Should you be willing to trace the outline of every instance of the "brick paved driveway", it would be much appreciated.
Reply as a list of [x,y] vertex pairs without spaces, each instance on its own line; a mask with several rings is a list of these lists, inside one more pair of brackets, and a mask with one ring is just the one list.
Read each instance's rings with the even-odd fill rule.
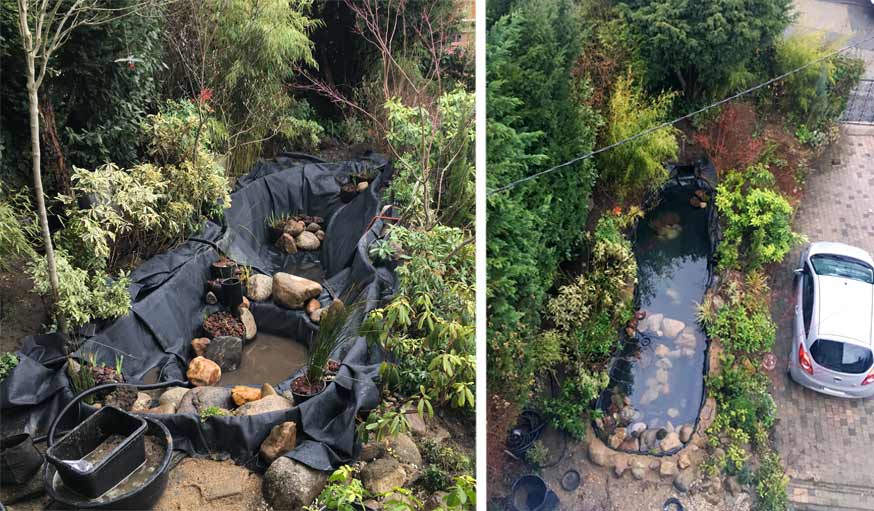
[[[791,478],[790,499],[798,509],[824,510],[857,509],[874,509],[874,400],[843,400],[814,393],[792,382],[786,373],[790,344],[794,298],[792,294],[792,270],[797,264],[800,250],[795,250],[784,262],[773,277],[772,286],[775,292],[774,316],[778,326],[778,338],[775,352],[779,361],[773,377],[779,419],[775,433],[775,442]],[[839,141],[812,167],[805,194],[796,216],[795,228],[813,241],[821,240],[840,241],[855,245],[874,253],[874,126],[843,125]]]

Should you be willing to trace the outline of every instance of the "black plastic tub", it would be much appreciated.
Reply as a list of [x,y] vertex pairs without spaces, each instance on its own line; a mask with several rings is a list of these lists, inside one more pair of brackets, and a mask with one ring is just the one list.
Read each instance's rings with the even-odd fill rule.
[[[145,446],[143,436],[147,429],[147,423],[143,418],[135,416],[111,406],[107,406],[100,409],[77,426],[59,441],[50,446],[46,452],[47,459],[55,468],[65,486],[86,497],[95,498],[101,496],[135,471],[145,463]],[[119,444],[110,447],[107,452],[94,455],[102,444],[115,437]],[[93,455],[94,459],[86,459]]]
[[511,504],[513,511],[549,511],[555,509],[559,502],[557,496],[548,487],[545,481],[540,477],[536,475],[527,475],[518,479],[514,484],[512,490],[512,499]]
[[147,449],[146,461],[141,467],[111,490],[95,499],[84,497],[67,487],[57,474],[55,467],[50,464],[45,464],[44,475],[47,492],[51,498],[67,507],[83,509],[102,509],[135,510],[151,509],[161,497],[166,489],[173,450],[170,432],[162,423],[151,418],[145,418],[147,429],[144,437],[148,444],[154,444],[156,449]]
[[43,457],[35,447],[30,434],[23,433],[0,439],[0,484],[21,484],[29,480],[42,465]]

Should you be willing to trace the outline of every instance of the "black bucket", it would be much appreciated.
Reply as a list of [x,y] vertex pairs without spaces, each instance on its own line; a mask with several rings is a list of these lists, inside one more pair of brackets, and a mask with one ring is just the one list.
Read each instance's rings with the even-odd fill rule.
[[517,480],[514,484],[512,490],[512,500],[511,504],[513,511],[549,511],[555,509],[558,503],[558,498],[548,487],[545,481],[537,475],[526,475]]
[[30,480],[43,463],[43,457],[35,447],[29,434],[23,433],[0,439],[0,484],[22,484]]
[[[49,447],[46,453],[47,460],[53,465],[66,486],[87,497],[94,498],[101,496],[135,471],[145,462],[145,449],[143,436],[147,429],[147,425],[144,419],[133,415],[111,406],[107,406],[100,409],[77,426],[60,440]],[[117,434],[122,438],[119,444],[103,455],[100,459],[90,460],[84,459],[108,439]]]
[[44,469],[44,477],[48,494],[51,498],[65,506],[82,509],[116,509],[120,510],[141,509],[151,509],[164,493],[168,482],[169,470],[173,452],[173,443],[169,430],[160,422],[151,418],[144,418],[147,424],[147,429],[144,436],[155,440],[164,451],[153,460],[148,455],[145,463],[134,475],[143,474],[142,483],[128,491],[113,494],[112,490],[96,499],[88,499],[65,487],[61,481],[54,466],[47,463]]

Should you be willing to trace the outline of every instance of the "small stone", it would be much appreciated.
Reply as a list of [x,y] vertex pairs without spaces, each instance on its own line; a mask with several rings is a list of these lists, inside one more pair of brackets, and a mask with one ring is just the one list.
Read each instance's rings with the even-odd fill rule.
[[679,435],[675,432],[670,432],[660,441],[659,446],[663,452],[669,452],[675,449],[682,447],[682,443],[679,439]]
[[204,357],[200,356],[194,358],[190,363],[186,375],[188,380],[195,386],[210,386],[215,384],[221,379],[221,370],[218,364]]
[[218,303],[218,300],[216,296],[212,291],[208,291],[206,294],[205,298],[205,302],[210,305],[214,305]]
[[320,230],[315,233],[315,234],[317,238],[321,241],[324,241],[326,236],[325,232],[322,230]]
[[732,496],[736,496],[742,492],[742,487],[735,478],[731,477],[727,477],[725,480],[725,487]]
[[641,422],[637,422],[632,424],[628,428],[628,430],[633,437],[638,438],[644,433],[647,428],[645,423]]
[[671,459],[666,459],[661,462],[659,469],[659,474],[664,477],[666,476],[670,476],[672,477],[678,473],[677,463]]
[[680,441],[684,443],[688,443],[691,439],[692,435],[694,431],[693,427],[689,424],[686,424],[681,427],[679,431],[679,435]]
[[668,382],[669,378],[669,373],[664,369],[659,369],[656,373],[656,379],[658,383],[663,384]]
[[398,461],[392,458],[380,458],[369,463],[362,469],[360,474],[363,485],[369,491],[375,493],[385,493],[397,487],[402,487],[406,481],[407,475],[404,469]]
[[238,407],[248,402],[259,400],[262,396],[260,390],[252,387],[239,385],[241,386],[234,386],[231,390],[231,395],[234,402]]
[[139,392],[136,399],[133,404],[130,411],[133,412],[142,412],[150,408],[152,401],[152,397],[148,394],[143,392]]
[[292,403],[285,398],[280,396],[268,396],[258,400],[246,403],[235,410],[234,415],[241,416],[248,416],[290,409],[293,407]]
[[368,188],[369,184],[368,182],[364,181],[360,182],[359,182],[357,186],[357,190],[360,192],[365,190]]
[[609,436],[608,442],[609,446],[614,449],[618,449],[625,439],[626,435],[626,428],[616,428],[613,434]]
[[319,249],[321,243],[314,233],[308,231],[304,231],[294,238],[295,243],[299,249],[307,251],[314,251]]
[[314,222],[312,222],[307,225],[306,230],[307,231],[312,233],[316,233],[317,232],[321,229],[319,225]]
[[309,300],[306,304],[305,309],[306,315],[310,315],[314,312],[321,307],[320,302],[315,298]]
[[255,322],[254,316],[248,308],[240,308],[240,319],[244,325],[245,333],[245,339],[248,341],[254,339],[257,334],[257,326]]
[[664,318],[662,322],[662,330],[665,336],[673,338],[677,336],[686,326],[684,322],[675,319],[669,318]]
[[596,465],[604,467],[611,464],[614,453],[599,439],[592,434],[593,438],[589,440],[588,449],[588,455],[590,460]]
[[250,302],[248,298],[244,296],[240,305],[241,310],[242,309],[247,309],[247,311],[250,307]]
[[286,273],[281,272],[274,275],[272,291],[274,300],[277,304],[290,309],[302,309],[308,300],[318,297],[322,290],[322,286],[317,282]]
[[262,458],[265,462],[270,463],[287,452],[293,450],[296,445],[296,423],[292,421],[288,421],[273,427],[267,438],[262,443],[259,451]]
[[283,229],[284,233],[291,235],[293,237],[298,235],[302,232],[304,232],[306,224],[302,221],[296,220],[288,220]]
[[261,396],[261,398],[268,397],[266,396],[278,395],[274,388],[268,383],[264,383],[261,388],[260,392]]
[[322,315],[327,309],[328,308],[319,308],[311,313],[309,316],[311,320],[315,323],[319,323]]
[[675,488],[679,491],[684,493],[688,492],[690,488],[696,477],[694,469],[687,469],[679,472],[675,478],[673,482]]
[[316,470],[295,460],[280,455],[270,466],[263,476],[263,493],[266,501],[275,509],[300,509],[310,505],[325,487],[329,473]]
[[251,301],[265,301],[269,299],[273,291],[273,278],[269,276],[260,274],[254,274],[249,276],[246,284],[247,296]]
[[642,468],[633,467],[631,470],[631,473],[635,480],[642,480],[645,476],[646,470]]
[[620,447],[621,450],[631,452],[635,452],[639,451],[639,446],[640,446],[638,438],[628,437],[623,442]]
[[677,462],[680,469],[684,469],[688,468],[691,464],[690,456],[685,452],[681,452],[678,457]]
[[190,389],[183,387],[170,387],[162,393],[159,399],[159,405],[164,405],[168,404],[172,405],[174,411],[178,408],[180,403],[185,395]]
[[243,341],[239,337],[229,336],[217,336],[207,346],[203,357],[216,363],[220,367],[222,371],[231,372],[237,369],[242,360],[242,349]]
[[666,357],[670,350],[665,344],[659,344],[655,349],[655,354],[659,357]]
[[297,252],[299,247],[296,241],[295,237],[288,233],[283,233],[279,238],[276,243],[277,247],[283,251],[288,254],[293,254]]
[[672,418],[676,418],[679,414],[679,410],[675,408],[669,408],[667,411],[667,415]]
[[628,468],[628,456],[622,455],[617,455],[614,460],[614,472],[617,478],[621,478],[624,473]]
[[165,404],[154,407],[144,411],[143,413],[154,414],[172,414],[177,413],[174,407],[170,404]]
[[657,430],[653,429],[648,429],[642,433],[641,438],[641,442],[642,446],[646,445],[646,450],[649,450],[658,445],[659,440],[657,438]]
[[206,352],[207,348],[210,343],[210,339],[205,337],[192,339],[191,344],[192,350],[196,356],[203,356]]

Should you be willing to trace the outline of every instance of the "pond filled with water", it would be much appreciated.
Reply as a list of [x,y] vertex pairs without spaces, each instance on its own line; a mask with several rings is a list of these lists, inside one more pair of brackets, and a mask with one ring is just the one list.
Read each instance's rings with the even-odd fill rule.
[[243,347],[242,362],[236,371],[230,372],[223,372],[219,385],[259,385],[265,383],[270,383],[274,385],[286,379],[306,364],[308,352],[306,345],[293,339],[265,333],[259,332],[253,340],[245,343]]
[[611,372],[611,393],[624,398],[623,410],[629,422],[643,422],[649,429],[695,423],[701,405],[704,389],[704,369],[707,345],[705,336],[696,321],[697,306],[703,299],[709,280],[708,260],[712,251],[708,230],[708,209],[691,207],[689,201],[696,187],[671,187],[661,195],[661,202],[638,223],[634,250],[638,266],[638,285],[639,309],[647,315],[638,322],[637,342],[629,341],[614,362]]

